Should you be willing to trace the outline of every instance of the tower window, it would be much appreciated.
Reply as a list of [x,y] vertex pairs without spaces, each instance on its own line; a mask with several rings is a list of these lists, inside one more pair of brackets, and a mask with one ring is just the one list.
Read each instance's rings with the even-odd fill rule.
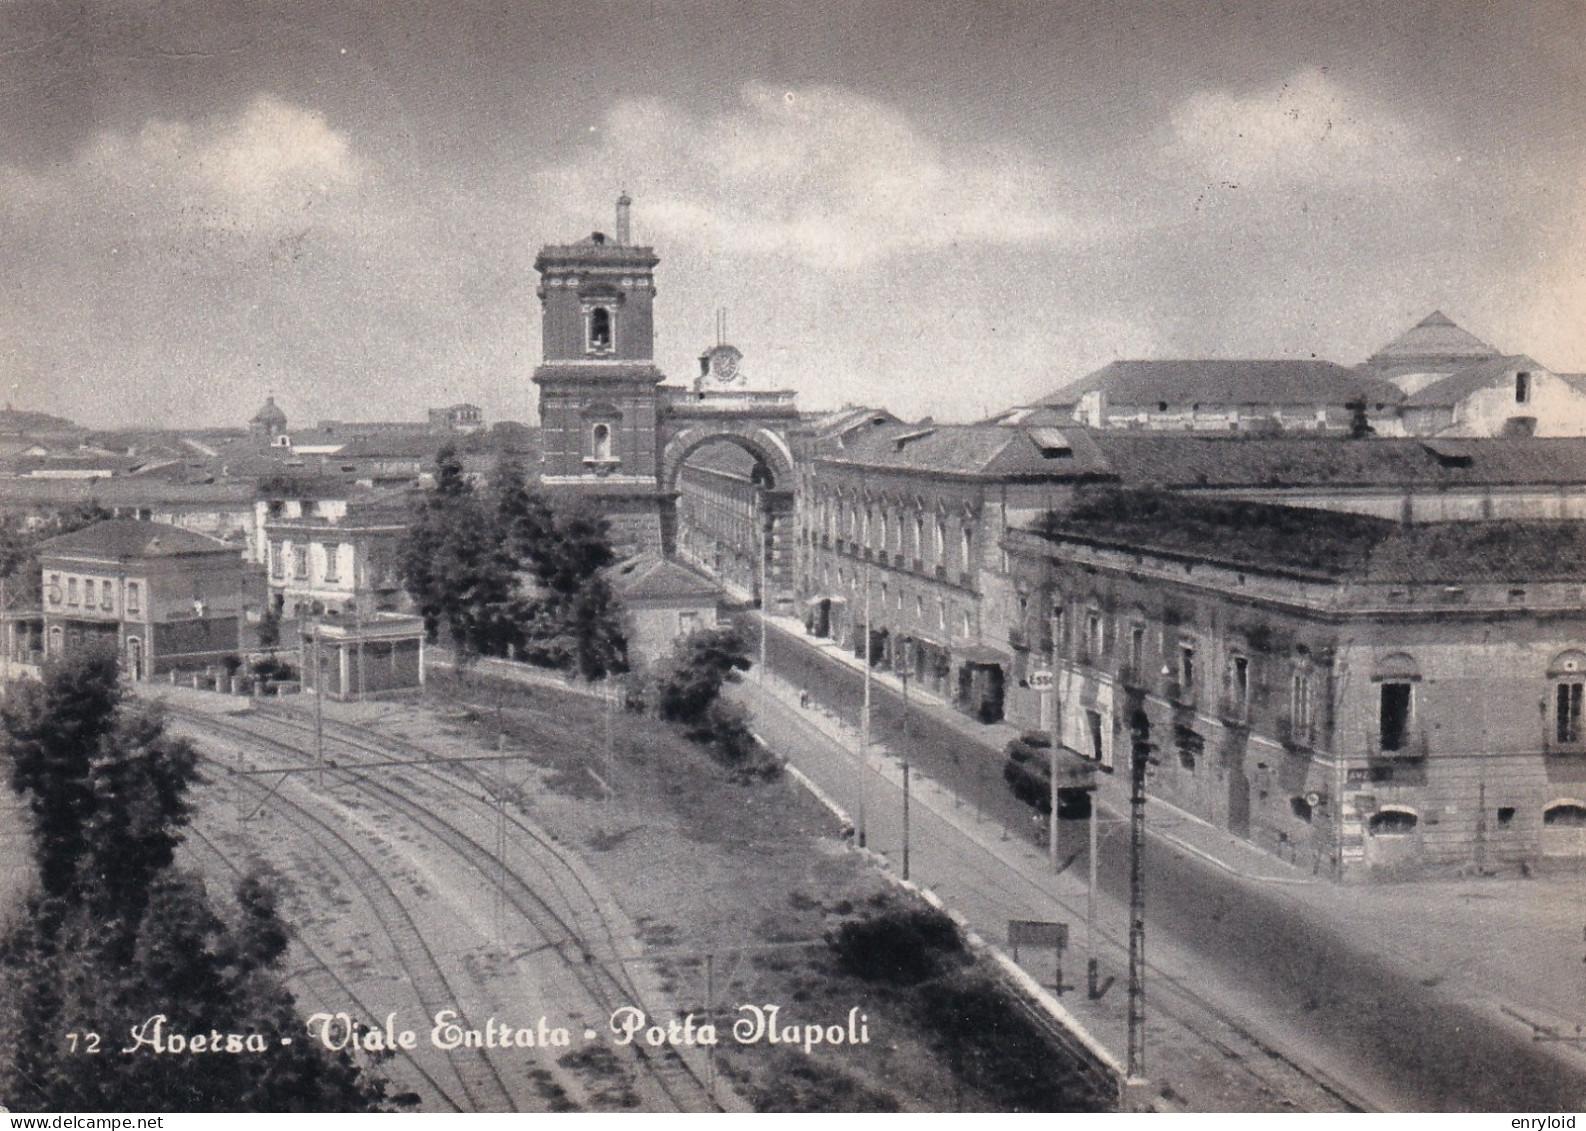
[[1515,402],[1521,404],[1529,403],[1531,388],[1531,376],[1529,372],[1522,371],[1515,374]]
[[589,320],[589,349],[593,352],[609,352],[613,347],[612,316],[610,310],[604,307],[596,307],[591,312]]

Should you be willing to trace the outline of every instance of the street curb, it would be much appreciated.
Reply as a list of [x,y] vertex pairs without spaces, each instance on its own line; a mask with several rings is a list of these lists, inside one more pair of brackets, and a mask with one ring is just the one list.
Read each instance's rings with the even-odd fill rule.
[[[1119,1083],[1119,1096],[1121,1104],[1125,1069],[1105,1047],[1050,993],[999,948],[985,940],[962,915],[950,907],[933,890],[894,874],[885,857],[849,842],[850,850],[865,856],[886,882],[921,899],[933,908],[948,916],[962,934],[971,951],[989,956],[1004,977],[1038,1005],[1065,1030],[1074,1036],[1089,1054],[1114,1076]],[[784,765],[785,772],[843,823],[846,841],[851,835],[853,826],[845,811],[807,776],[790,765]]]

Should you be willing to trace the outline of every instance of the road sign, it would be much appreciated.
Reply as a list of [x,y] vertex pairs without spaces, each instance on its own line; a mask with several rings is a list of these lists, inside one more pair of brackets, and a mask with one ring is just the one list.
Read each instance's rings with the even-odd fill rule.
[[1065,950],[1068,939],[1068,923],[1058,922],[1009,920],[1008,927],[1009,945],[1014,948],[1022,946],[1047,947]]
[[1054,677],[1051,671],[1042,669],[1029,673],[1027,681],[1030,688],[1037,691],[1050,691],[1054,686]]

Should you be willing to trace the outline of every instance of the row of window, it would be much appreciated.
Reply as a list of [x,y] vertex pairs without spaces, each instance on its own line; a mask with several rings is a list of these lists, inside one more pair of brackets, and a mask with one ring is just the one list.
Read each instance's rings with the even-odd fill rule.
[[[115,611],[115,582],[111,579],[66,577],[63,586],[62,574],[51,573],[46,584],[46,600],[50,605],[111,613]],[[126,583],[125,598],[126,611],[131,615],[141,611],[140,582],[130,581]]]
[[[895,517],[886,508],[874,513],[870,507],[823,500],[819,508],[820,530],[823,536],[847,538],[866,548],[912,557],[928,565],[948,565],[950,538],[948,521],[939,515],[928,525],[924,514],[914,514],[910,523],[902,514]],[[972,570],[974,541],[972,524],[964,524],[957,531],[958,562],[966,572]]]
[[[1172,689],[1177,702],[1194,704],[1203,690],[1199,646],[1193,638],[1180,638],[1173,645],[1164,637],[1162,674],[1177,685]],[[1236,651],[1228,657],[1223,673],[1221,709],[1234,718],[1244,718],[1249,711],[1251,695],[1251,665],[1249,657]],[[1092,666],[1102,666],[1109,656],[1109,621],[1099,610],[1087,609],[1084,615],[1084,630],[1077,659]],[[1307,741],[1312,724],[1311,678],[1309,669],[1294,669],[1290,679],[1290,718],[1295,737]],[[1144,683],[1152,673],[1147,670],[1146,647],[1147,626],[1139,622],[1128,624],[1127,650],[1124,659],[1126,674]],[[1070,652],[1064,611],[1059,609],[1054,620],[1054,635],[1061,652]]]
[[[964,606],[953,606],[950,618],[950,604],[941,597],[933,597],[928,605],[925,594],[914,592],[913,597],[914,623],[923,627],[930,623],[927,612],[928,606],[934,614],[934,624],[939,631],[946,632],[951,618],[954,631],[966,637],[974,636],[974,619],[972,609]],[[902,586],[894,588],[886,581],[881,581],[875,591],[875,603],[871,610],[873,621],[878,622],[877,628],[886,623],[885,613],[890,608],[902,613],[906,608],[908,594]],[[863,617],[862,571],[849,572],[839,565],[836,572],[838,585],[854,593],[854,623],[859,624]],[[821,571],[822,588],[829,588],[831,579],[831,566],[823,565]]]
[[[308,550],[308,545],[277,542],[271,542],[269,550],[271,578],[278,580],[285,580],[287,561],[286,546],[291,546],[291,578],[295,580],[306,580],[310,577]],[[325,570],[323,579],[326,583],[339,581],[339,563],[343,543],[327,543],[325,547]]]

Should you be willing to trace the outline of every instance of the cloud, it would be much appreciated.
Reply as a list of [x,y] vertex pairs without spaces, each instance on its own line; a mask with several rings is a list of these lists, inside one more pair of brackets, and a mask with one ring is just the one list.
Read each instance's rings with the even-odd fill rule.
[[1082,238],[1086,230],[1062,205],[1058,171],[1007,145],[985,145],[976,153],[949,153],[898,109],[862,95],[830,87],[788,91],[753,84],[744,88],[736,107],[716,116],[695,116],[663,100],[625,101],[609,111],[595,143],[573,160],[538,177],[539,198],[552,211],[570,201],[607,200],[619,183],[638,198],[649,239],[676,244],[681,241],[724,254],[785,257],[815,267],[852,270],[898,254],[941,249],[955,245],[1059,244]]
[[153,207],[204,226],[273,233],[293,228],[341,189],[357,184],[361,173],[346,136],[330,126],[322,115],[270,95],[259,95],[236,115],[194,124],[153,118],[133,133],[106,131],[95,135],[80,154],[71,175],[87,192],[102,191],[124,207]]
[[1170,138],[1163,152],[1168,162],[1208,179],[1242,187],[1333,184],[1345,186],[1407,179],[1425,175],[1429,158],[1424,141],[1409,125],[1385,109],[1353,93],[1321,70],[1306,68],[1273,87],[1244,96],[1222,91],[1198,91],[1171,111]]

